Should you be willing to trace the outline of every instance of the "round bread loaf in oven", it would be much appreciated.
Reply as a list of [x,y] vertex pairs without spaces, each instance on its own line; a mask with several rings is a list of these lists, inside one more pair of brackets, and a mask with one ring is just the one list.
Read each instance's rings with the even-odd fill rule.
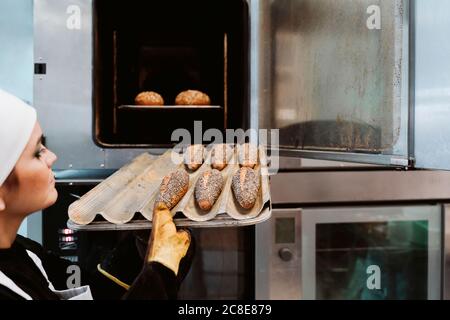
[[136,105],[145,106],[162,106],[164,105],[164,101],[161,95],[155,92],[151,91],[146,91],[138,94],[135,99],[135,103]]
[[178,94],[175,100],[175,104],[178,105],[195,105],[199,106],[210,105],[211,101],[208,95],[200,91],[194,90],[188,90],[182,92]]
[[211,209],[219,197],[223,188],[224,180],[221,173],[218,170],[215,169],[204,172],[197,182],[195,188],[194,194],[198,205],[202,210],[207,211]]

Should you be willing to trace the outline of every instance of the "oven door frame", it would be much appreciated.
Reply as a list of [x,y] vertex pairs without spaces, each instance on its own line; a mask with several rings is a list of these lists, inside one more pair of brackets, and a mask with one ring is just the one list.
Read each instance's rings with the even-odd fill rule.
[[[414,155],[412,146],[414,129],[412,125],[414,110],[413,99],[409,96],[414,93],[414,54],[415,0],[397,0],[396,7],[397,13],[389,17],[396,28],[386,31],[394,34],[396,50],[391,72],[398,72],[401,84],[395,88],[395,98],[392,102],[399,114],[394,114],[393,118],[399,117],[399,128],[392,128],[400,133],[398,141],[391,148],[380,153],[373,153],[366,151],[357,151],[332,150],[313,145],[310,149],[304,149],[300,147],[281,147],[273,137],[261,142],[267,143],[273,154],[291,157],[351,162],[389,166],[406,167],[413,166]],[[282,57],[278,63],[274,58],[275,52],[274,44],[276,40],[272,31],[281,25],[287,28],[296,24],[296,18],[291,15],[280,21],[273,17],[271,4],[269,0],[256,1],[250,0],[251,6],[251,90],[251,128],[269,129],[273,120],[273,115],[283,107],[274,103],[274,97],[282,88],[277,87],[274,79],[277,65],[285,62],[286,67],[291,60],[284,62]],[[288,0],[280,4],[281,8],[286,11],[291,7],[300,6],[302,1]],[[314,74],[306,74],[305,76],[314,78]],[[326,4],[318,3],[318,9]],[[321,49],[325,50],[332,50],[325,46]],[[309,81],[320,82],[317,78]],[[299,30],[293,30],[295,35]],[[291,70],[296,66],[290,65]],[[360,12],[365,13],[362,7]],[[305,136],[309,135],[306,130]]]
[[[445,40],[450,30],[450,22],[446,14],[450,9],[450,2],[443,0],[431,0],[432,4],[414,0],[402,0],[402,7],[399,11],[403,18],[397,30],[402,32],[401,39],[396,39],[397,46],[402,48],[399,70],[394,71],[401,77],[400,100],[396,108],[400,110],[395,116],[399,116],[401,143],[397,143],[392,149],[373,154],[366,151],[354,152],[327,150],[313,145],[309,151],[298,147],[281,147],[276,143],[267,142],[272,154],[293,157],[372,164],[393,167],[450,170],[450,140],[443,138],[449,135],[450,108],[448,108],[448,92],[444,89],[450,85],[450,78],[440,70],[450,68],[450,59],[444,59],[443,52],[450,54],[450,44]],[[272,97],[277,89],[273,87],[274,70],[274,37],[271,31],[281,24],[296,23],[295,17],[289,22],[290,17],[278,21],[271,16],[270,0],[257,1],[249,0],[251,7],[251,80],[250,84],[251,100],[251,128],[270,128],[272,114],[284,106],[275,103]],[[280,6],[293,6],[301,1],[286,0]],[[292,80],[288,87],[297,88],[300,84],[298,80]],[[288,90],[281,88],[280,94]],[[432,50],[438,46],[441,50]],[[298,140],[303,137],[299,133]],[[312,79],[315,75],[309,75]]]
[[450,300],[450,203],[445,203],[443,210],[443,244],[442,273],[442,291],[443,289],[442,295],[444,300]]

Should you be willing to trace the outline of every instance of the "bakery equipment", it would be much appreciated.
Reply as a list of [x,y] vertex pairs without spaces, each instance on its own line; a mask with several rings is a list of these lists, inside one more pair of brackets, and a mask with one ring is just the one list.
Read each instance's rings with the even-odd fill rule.
[[271,220],[256,227],[256,265],[261,266],[256,273],[256,299],[359,300],[425,300],[448,299],[448,233],[450,186],[450,176],[448,172],[419,171],[394,171],[362,169],[350,173],[336,168],[326,167],[319,171],[282,172],[272,178],[272,199],[275,204]]
[[[328,0],[231,1],[132,1],[126,4],[120,1],[90,0],[66,1],[45,0],[35,2],[35,88],[34,103],[39,110],[48,145],[60,155],[56,170],[118,169],[141,152],[135,149],[150,148],[156,153],[175,144],[171,136],[174,129],[183,128],[200,139],[205,131],[214,127],[223,133],[227,129],[280,129],[278,138],[268,142],[273,150],[289,156],[358,162],[392,166],[443,169],[448,168],[447,127],[448,111],[444,104],[448,79],[440,72],[448,62],[429,48],[436,46],[447,52],[443,39],[447,25],[443,16],[436,19],[431,27],[427,19],[428,9],[416,1],[398,0],[375,4],[369,0],[357,0],[330,4]],[[168,108],[177,94],[186,89],[197,89],[210,95],[212,107]],[[154,89],[162,95],[168,107],[133,108],[137,93]],[[194,121],[202,121],[199,132],[194,132]],[[434,0],[437,8],[446,5],[440,0]],[[438,117],[431,111],[440,109]]]
[[[241,183],[233,180],[234,174],[240,172],[239,165],[236,160],[240,147],[236,146],[234,153],[227,167],[218,173],[223,180],[223,187],[214,205],[208,210],[204,210],[197,205],[195,201],[196,195],[194,191],[197,183],[204,173],[211,169],[211,150],[206,151],[207,155],[203,164],[194,171],[188,170],[183,162],[173,162],[173,160],[182,160],[183,156],[171,150],[166,151],[163,155],[155,159],[144,153],[109,177],[69,206],[68,210],[69,220],[68,225],[74,230],[114,230],[147,229],[151,228],[153,220],[153,210],[160,199],[170,199],[170,203],[164,202],[170,209],[176,225],[181,226],[205,228],[214,227],[234,227],[254,225],[267,220],[271,215],[270,187],[265,152],[263,146],[258,149],[257,165],[252,169],[244,168],[254,172],[259,186],[254,193],[255,199],[254,205],[248,208],[243,208],[238,204],[240,190],[250,193],[247,186],[232,186],[233,182]],[[174,179],[173,174],[184,181],[183,190],[177,189],[170,190],[170,179]],[[161,185],[166,182],[164,189],[167,193],[160,196]],[[240,194],[243,198],[247,194]]]
[[[377,1],[365,0],[331,1],[323,0],[191,1],[147,1],[143,4],[115,1],[87,0],[35,0],[35,87],[34,103],[38,110],[48,146],[58,154],[57,173],[58,185],[68,187],[105,178],[144,151],[159,155],[172,143],[169,136],[170,126],[193,129],[193,120],[203,120],[203,128],[280,128],[279,145],[274,141],[268,152],[276,171],[277,152],[290,157],[279,160],[290,162],[289,172],[271,177],[272,191],[291,196],[288,203],[274,196],[274,207],[302,208],[304,204],[300,190],[310,191],[311,196],[320,198],[335,195],[327,205],[347,201],[341,184],[301,189],[296,177],[304,158],[358,162],[400,168],[448,169],[450,154],[449,141],[448,74],[441,71],[449,68],[448,21],[446,14],[450,6],[446,0],[417,1],[413,0]],[[202,108],[137,108],[130,104],[137,93],[145,89],[138,74],[155,67],[152,61],[172,74],[171,67],[184,62],[189,70],[201,55],[195,74],[209,86],[200,88],[210,95],[213,105]],[[263,294],[265,288],[276,285],[285,294],[298,288],[293,281],[298,260],[293,260],[279,270],[282,245],[268,255],[264,240],[273,241],[275,232],[262,226],[252,227],[258,241],[244,255],[254,250],[257,264],[247,264],[257,279],[255,292]],[[391,189],[393,179],[380,180],[376,191],[389,190],[390,194],[374,199],[369,195],[365,206],[405,200],[402,189],[412,192],[405,201],[446,201],[450,196],[439,192],[447,188],[444,181],[442,188],[423,189],[412,187],[438,178],[426,171],[431,180],[421,177]],[[347,166],[338,175],[342,181],[347,181],[352,195],[374,183],[373,176],[354,184],[362,167]],[[200,5],[202,15],[187,26],[175,18]],[[130,21],[130,13],[143,7],[151,8],[144,13],[155,19],[146,19],[151,27],[142,26],[142,20]],[[181,89],[169,81],[159,92],[170,98]],[[330,169],[314,168],[309,182],[322,182],[320,171]],[[232,23],[232,27],[223,24],[212,4],[217,6]],[[228,227],[240,240],[244,231]],[[282,249],[283,260],[296,255]],[[193,28],[201,29],[201,46]],[[415,193],[415,189],[424,191],[428,196]],[[168,80],[160,77],[159,84]],[[172,78],[180,82],[182,76]],[[396,172],[388,171],[389,178]],[[297,293],[289,298],[300,298]]]
[[[203,129],[216,128],[223,131],[227,128],[237,128],[243,125],[242,115],[248,107],[246,85],[248,62],[247,52],[248,24],[248,8],[245,2],[232,0],[233,1],[196,1],[192,2],[178,1],[134,1],[126,4],[120,1],[93,1],[93,85],[95,89],[93,95],[95,141],[100,145],[109,147],[120,146],[146,145],[150,147],[172,145],[171,134],[176,128],[188,128],[193,134],[193,120],[203,121]],[[213,106],[220,107],[202,108],[190,106],[173,110],[170,106],[175,104],[175,97],[181,92],[189,89],[196,89],[209,94]],[[146,90],[153,90],[161,94],[166,102],[166,107],[147,109],[138,109],[120,106],[132,105],[136,94]]]

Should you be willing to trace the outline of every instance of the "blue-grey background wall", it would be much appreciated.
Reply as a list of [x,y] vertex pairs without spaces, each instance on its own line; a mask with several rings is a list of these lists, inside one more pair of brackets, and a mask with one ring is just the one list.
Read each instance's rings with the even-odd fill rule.
[[[12,93],[31,104],[33,103],[33,0],[0,0],[0,88]],[[41,230],[41,221],[40,212],[29,217],[22,225],[19,231],[20,234],[30,237],[40,242],[42,241]]]
[[0,0],[0,87],[10,92],[31,103],[33,95],[33,0]]

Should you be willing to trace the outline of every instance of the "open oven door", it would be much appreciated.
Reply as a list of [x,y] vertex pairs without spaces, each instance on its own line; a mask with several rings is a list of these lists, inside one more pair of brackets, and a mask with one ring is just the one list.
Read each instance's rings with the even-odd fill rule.
[[252,2],[251,51],[251,125],[263,129],[278,129],[269,136],[268,144],[272,153],[303,158],[354,162],[390,166],[442,169],[450,169],[450,94],[450,75],[441,71],[450,67],[450,60],[443,58],[450,54],[450,46],[445,38],[450,28],[450,22],[443,12],[449,12],[450,4],[443,0],[433,0],[433,7],[419,1],[397,0],[389,1],[355,0],[340,2],[332,2],[325,0],[281,0]]

